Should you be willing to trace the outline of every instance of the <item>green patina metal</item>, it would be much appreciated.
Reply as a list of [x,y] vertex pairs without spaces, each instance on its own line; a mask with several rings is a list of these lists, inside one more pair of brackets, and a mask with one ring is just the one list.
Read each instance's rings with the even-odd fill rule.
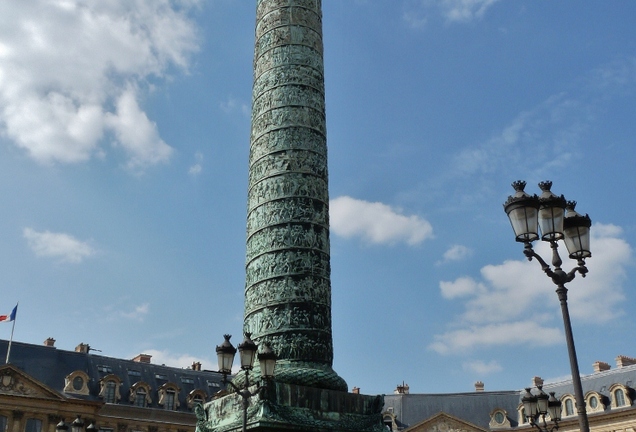
[[[347,393],[347,383],[332,370],[333,354],[332,334],[327,159],[322,34],[321,0],[257,0],[251,139],[250,143],[244,331],[258,344],[268,343],[278,358],[274,378],[259,394],[248,399],[246,428],[258,432],[292,431],[315,432],[383,432],[382,415],[383,397]],[[197,432],[229,432],[242,429],[243,401],[239,394],[221,392],[205,405],[196,407]],[[245,385],[245,374],[239,373],[232,382],[238,387]],[[257,376],[259,367],[257,363],[251,376]]]
[[[260,394],[251,398],[247,413],[249,429],[262,431],[289,430],[303,431],[384,432],[385,428],[382,422],[381,411],[383,404],[383,396],[367,396],[330,390],[299,386],[283,383],[273,383]],[[199,405],[195,410],[197,418],[197,432],[229,432],[242,428],[242,398],[234,393],[207,403],[205,409]]]
[[347,390],[347,383],[331,369],[333,357],[331,322],[330,248],[329,241],[327,155],[324,88],[321,3],[315,0],[261,0],[257,5],[248,198],[245,309],[244,331],[249,332],[256,343],[268,343],[280,359],[274,376],[277,381],[343,391]]

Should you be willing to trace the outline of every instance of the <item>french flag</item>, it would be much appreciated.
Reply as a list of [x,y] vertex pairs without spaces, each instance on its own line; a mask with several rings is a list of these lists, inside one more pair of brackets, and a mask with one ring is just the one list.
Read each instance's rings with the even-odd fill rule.
[[0,322],[7,322],[14,321],[16,317],[17,309],[18,306],[16,305],[13,309],[11,313],[8,315],[0,315]]

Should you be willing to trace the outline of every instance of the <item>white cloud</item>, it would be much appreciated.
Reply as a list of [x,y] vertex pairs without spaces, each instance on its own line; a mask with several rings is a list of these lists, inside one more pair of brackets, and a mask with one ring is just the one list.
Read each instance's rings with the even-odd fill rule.
[[473,251],[469,248],[465,246],[461,245],[452,245],[443,255],[443,259],[435,264],[438,265],[454,261],[460,261],[472,255]]
[[405,10],[402,15],[402,19],[406,22],[408,26],[415,29],[424,28],[427,24],[431,13],[438,13],[449,23],[466,23],[478,19],[482,19],[488,9],[500,0],[417,0],[408,2]]
[[63,262],[76,263],[80,263],[86,258],[94,254],[95,250],[87,243],[79,240],[68,234],[62,233],[53,233],[48,231],[38,232],[29,227],[23,229],[23,236],[27,241],[29,246],[37,256],[56,258]]
[[466,362],[462,364],[463,370],[473,372],[482,375],[484,375],[502,371],[503,369],[501,365],[495,360],[493,360],[487,363],[481,360],[477,360],[470,362]]
[[23,149],[34,159],[42,163],[78,163],[104,154],[104,135],[113,135],[115,145],[125,149],[128,167],[137,168],[166,161],[173,151],[160,137],[156,126],[141,109],[139,89],[146,87],[148,78],[165,78],[170,67],[187,70],[189,55],[198,48],[195,24],[187,17],[187,12],[196,2],[174,2],[166,0],[128,2],[123,0],[96,2],[80,1],[37,1],[25,2],[0,2],[0,129],[14,144]]
[[356,199],[346,196],[342,196],[330,201],[330,225],[332,233],[347,238],[358,236],[371,243],[378,244],[391,244],[399,242],[405,242],[410,245],[416,245],[433,236],[433,230],[431,224],[423,218],[415,215],[407,216],[387,205],[379,202],[374,203]]
[[149,304],[145,303],[135,307],[132,311],[127,312],[123,311],[119,311],[119,316],[123,318],[138,321],[143,321],[150,311]]
[[126,152],[128,156],[128,168],[138,168],[148,164],[154,164],[167,161],[174,150],[160,138],[155,123],[150,121],[144,112],[138,107],[135,91],[129,88],[120,95],[116,103],[116,113],[107,113],[105,120],[117,138],[116,145],[121,146]]
[[196,160],[195,164],[190,167],[188,171],[190,175],[194,176],[199,175],[202,171],[203,154],[200,152],[196,152],[195,155],[195,160]]
[[140,352],[132,355],[131,358],[141,353],[147,354],[152,356],[151,362],[154,364],[164,365],[173,367],[190,368],[194,362],[199,362],[202,364],[202,369],[213,370],[217,370],[217,366],[212,364],[212,362],[208,359],[201,358],[188,354],[184,354],[174,353],[168,350],[144,349],[146,350],[140,350]]
[[435,342],[429,345],[429,348],[441,354],[461,353],[480,348],[491,348],[495,346],[517,346],[521,345],[546,346],[564,341],[560,329],[540,326],[535,320],[529,320],[485,325],[486,326],[473,326],[451,331],[435,336]]
[[[535,260],[531,261],[506,260],[503,264],[484,266],[481,270],[481,281],[465,276],[452,281],[440,281],[441,296],[450,300],[463,299],[465,310],[454,322],[455,329],[436,336],[429,348],[443,354],[469,350],[496,345],[517,345],[521,343],[549,344],[562,342],[560,307],[553,282],[542,272],[539,263]],[[624,299],[623,287],[626,277],[625,270],[632,262],[632,249],[622,237],[622,230],[616,226],[596,223],[591,228],[593,257],[586,262],[589,272],[584,279],[578,273],[575,279],[568,284],[568,304],[571,317],[581,323],[599,324],[615,319],[625,313],[621,306]],[[547,261],[551,263],[551,249],[546,242],[538,242],[535,246],[535,251]],[[577,264],[568,258],[565,248],[561,245],[560,252],[565,261],[563,267],[567,273]],[[543,310],[542,317],[537,317],[536,310]],[[530,316],[534,317],[531,322],[526,319]],[[543,325],[535,324],[540,319]]]
[[442,296],[447,299],[451,299],[473,295],[480,291],[484,292],[487,289],[481,284],[477,283],[474,279],[467,277],[461,277],[452,282],[440,281],[440,288]]
[[251,110],[249,104],[243,102],[231,96],[230,95],[225,102],[221,102],[220,105],[221,110],[228,114],[237,111],[241,112],[244,116],[250,116]]
[[450,22],[467,22],[476,19],[481,19],[487,10],[489,8],[495,4],[498,0],[442,0],[439,5],[445,18]]

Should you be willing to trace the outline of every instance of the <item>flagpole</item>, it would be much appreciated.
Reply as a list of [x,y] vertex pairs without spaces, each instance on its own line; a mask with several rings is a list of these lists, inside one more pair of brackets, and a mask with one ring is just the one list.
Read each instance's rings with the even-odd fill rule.
[[14,317],[12,325],[12,329],[10,339],[8,346],[6,358],[5,363],[9,365],[9,361],[11,348],[13,336],[14,333],[15,323],[17,319],[17,308],[19,304],[19,301],[15,308],[16,312],[16,313]]

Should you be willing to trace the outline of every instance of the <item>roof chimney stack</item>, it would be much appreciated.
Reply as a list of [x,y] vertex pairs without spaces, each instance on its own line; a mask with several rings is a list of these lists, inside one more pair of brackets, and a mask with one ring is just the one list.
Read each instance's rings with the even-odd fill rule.
[[482,381],[478,381],[474,383],[475,389],[475,391],[478,392],[483,392],[485,387],[484,383]]
[[90,348],[89,344],[81,343],[75,347],[75,352],[84,353],[89,353],[90,349]]
[[199,362],[193,362],[192,365],[192,370],[197,371],[201,371],[201,363]]
[[616,357],[616,364],[618,368],[619,368],[636,364],[636,359],[622,355],[620,355]]
[[54,347],[55,345],[56,340],[54,338],[48,337],[44,342],[44,346],[50,347]]
[[396,389],[394,390],[394,394],[409,394],[409,385],[403,382],[402,385],[397,385]]
[[532,386],[535,387],[543,386],[544,381],[541,377],[535,376],[532,380]]
[[142,354],[137,355],[136,357],[132,359],[132,361],[140,363],[151,363],[151,355],[145,354],[142,353]]
[[593,363],[593,369],[595,373],[606,371],[611,369],[611,367],[608,363],[600,361],[597,361]]

